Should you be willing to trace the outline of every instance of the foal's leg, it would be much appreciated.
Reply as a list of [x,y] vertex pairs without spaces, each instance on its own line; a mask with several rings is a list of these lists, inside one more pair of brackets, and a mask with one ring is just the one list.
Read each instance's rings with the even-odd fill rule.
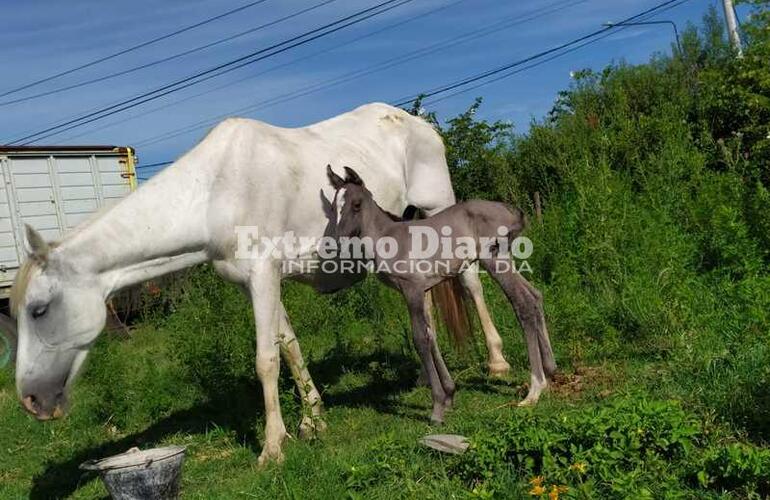
[[432,350],[435,343],[435,338],[431,339],[432,333],[428,327],[427,316],[425,312],[424,291],[420,289],[402,289],[406,300],[412,324],[414,345],[420,357],[422,365],[425,370],[431,389],[433,404],[433,408],[431,416],[431,422],[439,424],[443,423],[444,419],[446,396],[434,359]]
[[[482,266],[487,270],[500,285],[514,309],[525,334],[531,373],[531,378],[529,391],[526,397],[519,405],[526,406],[535,404],[538,400],[542,391],[546,388],[548,384],[543,367],[543,355],[541,351],[539,339],[541,334],[540,312],[528,288],[522,286],[515,276],[515,272],[511,272],[512,264],[508,258],[504,257],[481,261]],[[497,263],[501,266],[498,272]]]
[[[425,293],[425,310],[430,330],[437,336],[436,324],[433,312],[434,306],[432,297],[432,293],[429,291]],[[418,377],[417,384],[419,386],[428,386],[429,384],[425,367],[421,365],[420,373]]]
[[[439,349],[438,344],[438,335],[435,326],[435,320],[432,313],[433,304],[430,292],[425,292],[425,304],[424,308],[425,314],[428,320],[427,323],[432,343],[432,348],[431,350],[439,377],[443,388],[446,394],[445,405],[448,408],[452,407],[455,390],[455,385],[450,373],[447,368]],[[418,385],[428,385],[427,373],[424,366],[421,365],[420,377],[418,379]]]
[[456,387],[450,373],[447,368],[439,349],[435,332],[436,331],[430,330],[431,346],[431,351],[436,369],[439,376],[440,382],[445,394],[444,403],[445,410],[451,408],[453,404],[453,399]]
[[557,366],[554,357],[551,345],[544,314],[542,293],[530,283],[519,273],[513,273],[514,281],[517,287],[524,289],[529,294],[537,312],[536,320],[538,324],[538,339],[543,362],[544,370],[547,376],[551,377],[557,372]]
[[281,351],[292,373],[305,410],[309,410],[310,414],[304,414],[299,428],[299,437],[308,438],[313,437],[317,431],[322,431],[326,429],[326,424],[322,418],[322,404],[321,397],[309,373],[304,360],[296,337],[282,302],[280,308],[280,341]]
[[503,356],[502,349],[503,345],[502,340],[492,320],[483,295],[483,291],[478,272],[477,266],[473,265],[460,275],[460,279],[461,283],[471,296],[479,316],[485,337],[485,340],[488,351],[488,367],[490,375],[494,377],[504,377],[510,372],[510,366]]
[[254,311],[257,335],[256,369],[262,385],[266,418],[264,447],[258,461],[261,466],[269,461],[283,461],[282,444],[287,435],[280,408],[278,385],[280,362],[278,339],[281,312],[280,293],[280,276],[278,268],[271,262],[259,260],[251,271],[249,281],[249,288]]

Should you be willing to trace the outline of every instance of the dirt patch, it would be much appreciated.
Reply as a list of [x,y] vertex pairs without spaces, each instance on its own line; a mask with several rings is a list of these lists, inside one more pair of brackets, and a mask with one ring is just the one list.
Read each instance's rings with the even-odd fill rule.
[[[568,373],[560,372],[555,375],[551,384],[551,391],[555,394],[562,397],[574,398],[583,396],[587,390],[594,389],[608,385],[611,381],[611,375],[605,366],[578,366],[573,373]],[[596,394],[601,397],[608,397],[612,392],[609,388],[605,388]]]

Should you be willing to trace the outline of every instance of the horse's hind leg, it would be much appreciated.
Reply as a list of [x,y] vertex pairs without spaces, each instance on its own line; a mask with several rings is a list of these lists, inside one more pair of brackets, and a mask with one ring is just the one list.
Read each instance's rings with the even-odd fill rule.
[[480,320],[485,337],[485,340],[488,351],[488,367],[490,375],[494,377],[505,377],[510,371],[510,366],[503,356],[502,347],[503,347],[502,340],[493,322],[489,312],[484,298],[482,286],[479,278],[476,265],[470,267],[463,273],[460,276],[461,283],[472,298]]
[[434,360],[433,351],[435,339],[428,325],[428,320],[425,310],[424,291],[420,289],[403,289],[412,324],[414,344],[426,373],[431,389],[433,404],[433,408],[431,416],[431,422],[439,424],[443,423],[447,395],[444,389]]
[[279,334],[279,340],[282,353],[291,371],[304,407],[304,412],[299,429],[299,435],[303,438],[311,438],[317,433],[326,429],[326,424],[322,418],[322,402],[320,394],[313,382],[301,353],[298,341],[291,325],[283,304],[281,304]]
[[510,260],[501,258],[491,260],[481,261],[482,265],[500,285],[512,305],[524,332],[526,341],[531,373],[531,378],[529,391],[525,399],[518,404],[521,406],[532,405],[537,402],[542,391],[547,387],[548,383],[543,367],[543,355],[541,351],[539,338],[541,326],[539,312],[537,304],[529,289],[521,284],[515,277]]

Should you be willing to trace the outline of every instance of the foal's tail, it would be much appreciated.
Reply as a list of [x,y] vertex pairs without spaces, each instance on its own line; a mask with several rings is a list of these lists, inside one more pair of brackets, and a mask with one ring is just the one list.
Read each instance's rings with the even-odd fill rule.
[[438,284],[430,290],[434,305],[442,322],[445,326],[456,348],[462,348],[468,344],[474,333],[465,293],[458,277],[453,277]]
[[[430,291],[433,307],[437,310],[440,321],[444,324],[455,347],[459,349],[467,345],[472,337],[474,332],[465,292],[458,278],[454,277],[443,281],[433,287]],[[409,220],[425,218],[425,214],[415,206],[409,205],[401,216],[388,214],[394,220]]]

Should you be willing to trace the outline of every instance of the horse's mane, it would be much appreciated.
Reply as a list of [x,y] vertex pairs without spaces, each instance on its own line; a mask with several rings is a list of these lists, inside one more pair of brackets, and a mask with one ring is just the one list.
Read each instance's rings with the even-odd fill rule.
[[11,315],[16,318],[19,306],[26,293],[27,288],[33,272],[41,267],[37,260],[28,258],[23,263],[18,270],[10,291],[10,295],[9,302]]

